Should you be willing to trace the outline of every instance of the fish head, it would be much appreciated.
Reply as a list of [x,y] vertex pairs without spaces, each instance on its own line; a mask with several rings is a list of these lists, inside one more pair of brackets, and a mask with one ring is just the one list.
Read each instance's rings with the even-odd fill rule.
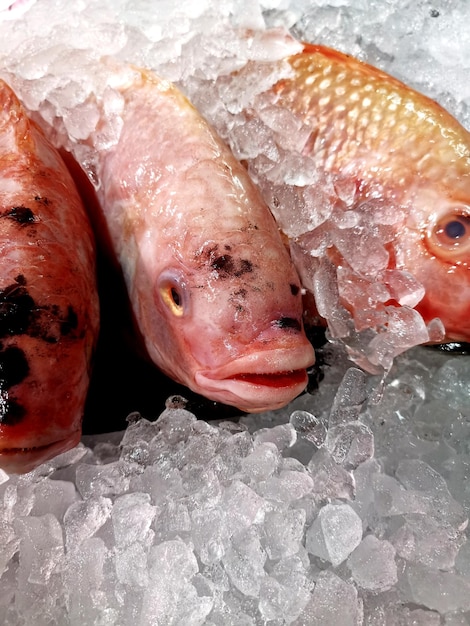
[[427,324],[435,318],[440,318],[445,330],[445,341],[466,342],[470,341],[470,193],[466,196],[462,193],[438,189],[427,189],[416,194],[405,228],[397,234],[396,253],[398,263],[410,269],[417,280],[423,285],[425,294],[416,307]]
[[315,362],[313,348],[303,332],[301,283],[277,230],[262,230],[253,225],[242,231],[212,232],[209,239],[188,232],[180,244],[175,244],[149,286],[153,291],[153,311],[140,311],[139,320],[149,320],[148,329],[143,332],[150,357],[167,374],[198,393],[213,400],[236,406],[243,411],[256,412],[281,408],[305,389],[307,381],[306,369]]

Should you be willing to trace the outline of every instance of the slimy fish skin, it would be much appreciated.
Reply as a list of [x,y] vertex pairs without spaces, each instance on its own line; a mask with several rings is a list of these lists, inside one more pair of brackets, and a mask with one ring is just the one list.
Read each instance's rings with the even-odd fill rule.
[[90,224],[76,187],[61,157],[34,122],[29,119],[23,107],[7,84],[0,80],[0,464],[0,468],[10,472],[27,472],[49,459],[75,446],[81,438],[81,425],[90,376],[91,360],[98,332],[99,316],[98,299],[95,278],[95,246]]
[[304,390],[307,382],[306,368],[314,362],[314,351],[303,332],[300,282],[273,218],[246,172],[212,129],[177,88],[148,71],[133,68],[118,89],[122,97],[122,128],[116,145],[96,152],[90,177],[95,183],[102,227],[123,273],[137,326],[150,358],[167,375],[209,399],[233,405],[244,411],[257,412],[282,407]]

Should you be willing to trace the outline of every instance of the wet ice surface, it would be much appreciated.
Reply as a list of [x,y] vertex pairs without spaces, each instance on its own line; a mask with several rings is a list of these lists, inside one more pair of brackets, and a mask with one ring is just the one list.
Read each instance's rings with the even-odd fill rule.
[[[447,372],[457,370],[464,381],[470,377],[470,364],[466,356],[450,356],[419,347],[397,358],[384,388],[379,377],[363,376],[336,347],[327,346],[325,376],[316,394],[301,396],[284,410],[241,418],[238,424],[229,421],[209,425],[181,407],[181,398],[173,398],[155,423],[133,414],[127,432],[86,438],[80,446],[22,477],[0,477],[0,622],[6,626],[35,625],[244,625],[397,625],[468,624],[470,616],[470,554],[467,540],[470,493],[468,486],[469,395],[465,389],[453,391],[451,407],[447,395]],[[310,435],[322,423],[325,437]],[[379,389],[383,396],[379,404],[374,400]]]
[[[396,358],[383,387],[380,376],[366,375],[348,361],[341,343],[327,347],[325,375],[316,394],[302,396],[281,412],[241,418],[240,423],[207,424],[182,409],[168,408],[155,423],[133,419],[127,432],[86,439],[84,444],[23,477],[0,475],[0,622],[6,626],[212,625],[425,626],[460,626],[470,623],[470,554],[467,523],[469,511],[470,369],[469,357],[442,355],[419,347]],[[36,0],[24,13],[17,2],[18,18],[0,22],[1,72],[59,144],[73,148],[76,140],[89,139],[91,145],[104,149],[118,137],[120,100],[109,81],[109,67],[102,56],[155,68],[186,91],[244,160],[259,158],[260,145],[267,157],[279,158],[273,133],[286,128],[285,170],[274,171],[286,184],[281,198],[292,202],[288,184],[316,182],[294,153],[305,133],[290,117],[265,109],[261,121],[241,124],[239,114],[257,93],[274,82],[274,75],[256,76],[224,91],[224,77],[253,60],[282,58],[293,45],[262,31],[265,25],[290,27],[296,36],[337,47],[385,69],[437,99],[469,126],[469,6],[467,2],[348,1],[266,0],[262,2],[168,2]],[[349,275],[331,276],[330,266],[319,269],[313,289],[335,335],[345,335],[357,353],[389,368],[398,346],[387,334],[379,339],[353,336],[350,318],[335,306],[338,289],[347,290]],[[391,290],[404,305],[404,318],[392,320],[400,331],[406,325],[408,346],[419,342],[429,332],[410,309],[419,298],[421,286],[408,275],[387,274],[385,285],[373,281],[384,262],[382,243],[369,236],[368,245],[378,262],[374,271],[354,246],[348,251],[355,268],[370,271],[371,297],[387,299],[382,289]],[[333,216],[325,203],[325,214],[300,213],[298,221],[285,223],[285,230],[293,237]],[[321,256],[324,240],[312,238],[308,245]],[[398,218],[383,211],[384,230]],[[335,190],[345,201],[352,190],[337,185]],[[93,172],[92,151],[80,153]],[[336,233],[335,244],[345,250],[349,243]],[[97,118],[105,109],[108,121],[97,129]],[[248,28],[259,32],[253,39],[241,36]],[[302,202],[314,202],[307,187]],[[103,97],[98,108],[90,93]]]

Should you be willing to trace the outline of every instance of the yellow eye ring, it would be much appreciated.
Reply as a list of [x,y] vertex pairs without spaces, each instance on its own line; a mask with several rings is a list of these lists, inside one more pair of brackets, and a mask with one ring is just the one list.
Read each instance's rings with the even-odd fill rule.
[[188,306],[188,298],[186,285],[182,277],[177,271],[166,270],[160,277],[158,283],[158,292],[161,300],[174,317],[181,317],[187,312]]

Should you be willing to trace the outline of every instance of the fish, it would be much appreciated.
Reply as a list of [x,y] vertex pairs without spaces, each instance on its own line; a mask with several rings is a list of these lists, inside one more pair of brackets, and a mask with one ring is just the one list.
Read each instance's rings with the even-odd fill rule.
[[32,120],[11,88],[2,80],[0,84],[0,397],[0,468],[10,473],[24,473],[78,444],[81,436],[81,426],[92,367],[92,359],[99,327],[99,306],[96,282],[95,241],[88,217],[74,182],[58,152]]
[[72,152],[94,186],[99,214],[95,214],[95,228],[99,230],[116,265],[121,268],[138,334],[149,358],[166,375],[210,400],[233,406],[245,412],[261,412],[282,407],[302,392],[308,381],[307,370],[315,361],[314,351],[304,332],[302,317],[302,297],[300,281],[275,221],[245,169],[179,88],[150,70],[132,66],[121,71],[115,67],[112,83],[121,100],[119,138],[111,145],[88,153],[72,148]]
[[[408,300],[410,308],[416,310],[427,325],[439,318],[444,328],[438,341],[465,342],[470,341],[470,134],[452,115],[436,102],[383,71],[349,55],[322,45],[304,43],[301,51],[284,59],[289,72],[272,86],[270,94],[276,106],[291,113],[310,132],[298,152],[308,158],[320,181],[327,177],[347,192],[348,199],[336,198],[342,206],[342,219],[362,214],[362,222],[356,227],[356,249],[368,249],[368,241],[362,235],[366,230],[374,239],[379,228],[374,216],[385,208],[392,217],[388,229],[392,234],[382,240],[385,254],[381,271],[367,277],[369,262],[365,253],[363,274],[359,271],[348,274],[350,293],[355,290],[355,297],[340,297],[340,302],[352,315],[357,327],[366,327],[367,307],[375,310],[368,316],[373,320],[386,320],[375,314],[389,306],[399,308],[400,304],[387,284],[388,294],[370,304],[371,294],[386,274],[398,270],[424,288]],[[340,245],[330,240],[325,255],[337,271],[351,270]],[[355,228],[345,229],[343,224],[337,232],[344,240]],[[369,280],[370,292],[364,292],[364,275]],[[310,312],[315,319],[314,305],[310,304]],[[315,208],[321,214],[322,206]]]

